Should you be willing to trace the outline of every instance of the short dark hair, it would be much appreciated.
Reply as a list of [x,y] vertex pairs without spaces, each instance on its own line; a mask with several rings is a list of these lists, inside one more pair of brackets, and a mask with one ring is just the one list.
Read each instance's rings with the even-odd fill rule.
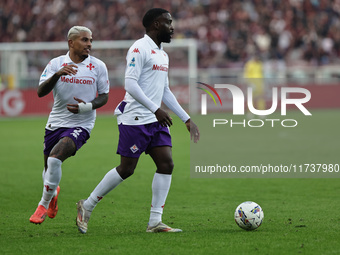
[[164,13],[168,13],[170,12],[166,10],[161,8],[154,8],[149,10],[148,10],[144,16],[142,22],[144,27],[146,28],[150,27],[150,26],[154,20],[160,16]]

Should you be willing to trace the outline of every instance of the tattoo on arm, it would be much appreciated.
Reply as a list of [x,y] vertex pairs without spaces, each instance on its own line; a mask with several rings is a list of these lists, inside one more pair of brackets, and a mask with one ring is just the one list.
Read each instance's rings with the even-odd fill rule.
[[91,102],[94,110],[95,109],[96,109],[101,107],[107,103],[108,99],[108,94],[99,94],[98,97],[97,97]]
[[45,96],[50,93],[53,89],[55,85],[60,77],[59,75],[55,74],[53,76],[41,84],[39,86],[37,92],[38,96],[41,97]]

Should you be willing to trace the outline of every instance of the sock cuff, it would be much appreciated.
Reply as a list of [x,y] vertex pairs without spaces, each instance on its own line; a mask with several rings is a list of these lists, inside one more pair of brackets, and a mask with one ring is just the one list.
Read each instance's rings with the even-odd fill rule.
[[117,175],[121,180],[121,181],[125,181],[124,180],[117,171],[116,168],[113,168],[111,171],[116,173]]
[[45,172],[45,177],[44,182],[47,181],[53,183],[59,184],[62,175],[62,171],[61,167],[62,161],[56,158],[50,157],[49,157],[47,161],[48,163],[48,168],[46,174]]
[[152,184],[152,188],[158,189],[161,190],[169,190],[171,184],[172,176],[172,175],[163,174],[155,173]]
[[159,176],[159,178],[162,178],[169,179],[167,178],[171,179],[172,178],[172,174],[167,174],[157,173],[156,171],[155,176]]
[[60,159],[52,157],[48,157],[47,161],[48,165],[52,166],[59,167],[61,166],[62,162]]

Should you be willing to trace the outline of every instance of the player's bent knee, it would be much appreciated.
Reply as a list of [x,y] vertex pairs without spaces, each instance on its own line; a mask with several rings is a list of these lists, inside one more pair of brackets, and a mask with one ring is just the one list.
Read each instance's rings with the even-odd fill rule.
[[171,162],[166,162],[160,166],[159,167],[157,170],[157,173],[166,174],[172,174],[174,168],[174,164],[172,160]]
[[171,171],[172,172],[174,168],[174,163],[171,161],[168,165],[168,171]]
[[124,168],[120,166],[116,168],[117,171],[121,177],[121,178],[125,180],[126,179],[132,175],[133,175],[135,168],[136,167],[126,167]]

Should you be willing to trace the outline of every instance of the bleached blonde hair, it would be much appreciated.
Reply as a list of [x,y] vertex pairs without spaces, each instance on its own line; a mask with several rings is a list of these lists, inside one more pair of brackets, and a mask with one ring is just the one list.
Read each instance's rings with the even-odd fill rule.
[[80,32],[88,32],[92,37],[92,32],[89,28],[82,26],[73,26],[68,32],[68,37],[67,35],[68,40],[72,39],[75,37],[73,36],[79,35]]

